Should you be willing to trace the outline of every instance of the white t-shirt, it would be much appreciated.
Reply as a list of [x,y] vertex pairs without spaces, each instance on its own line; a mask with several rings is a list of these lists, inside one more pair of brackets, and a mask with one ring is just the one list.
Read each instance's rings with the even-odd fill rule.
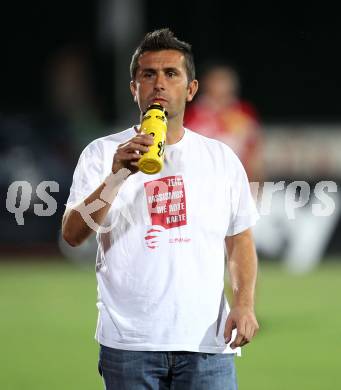
[[[105,224],[114,226],[109,232],[97,233],[98,248],[96,266],[98,285],[98,306],[99,312],[96,334],[97,341],[108,347],[128,350],[159,351],[174,351],[179,350],[212,353],[240,353],[239,348],[233,350],[224,342],[224,326],[230,308],[224,294],[224,271],[225,267],[224,238],[241,232],[254,225],[258,217],[245,172],[239,160],[229,147],[222,143],[186,129],[183,138],[174,145],[166,145],[164,167],[159,174],[149,175],[139,172],[128,177],[120,189],[106,218]],[[97,188],[111,172],[112,161],[117,145],[135,136],[135,130],[131,128],[122,132],[94,140],[83,150],[75,171],[67,205],[72,206],[83,200]]]

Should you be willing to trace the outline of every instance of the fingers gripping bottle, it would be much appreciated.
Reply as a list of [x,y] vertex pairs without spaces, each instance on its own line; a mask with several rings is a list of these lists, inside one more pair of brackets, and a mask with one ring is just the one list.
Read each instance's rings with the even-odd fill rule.
[[149,147],[149,151],[143,154],[138,163],[139,170],[147,174],[155,174],[161,171],[163,167],[164,156],[167,127],[167,113],[164,108],[158,103],[154,103],[148,107],[147,111],[144,113],[141,124],[141,133],[150,134],[154,137],[154,144]]

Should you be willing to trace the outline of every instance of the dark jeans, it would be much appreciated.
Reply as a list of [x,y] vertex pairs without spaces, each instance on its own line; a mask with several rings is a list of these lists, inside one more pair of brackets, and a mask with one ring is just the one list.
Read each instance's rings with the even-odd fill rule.
[[99,357],[99,371],[103,378],[106,390],[164,390],[168,389],[177,390],[237,390],[236,374],[233,354],[205,353],[178,351],[171,352],[135,351],[116,349],[111,348],[101,345]]

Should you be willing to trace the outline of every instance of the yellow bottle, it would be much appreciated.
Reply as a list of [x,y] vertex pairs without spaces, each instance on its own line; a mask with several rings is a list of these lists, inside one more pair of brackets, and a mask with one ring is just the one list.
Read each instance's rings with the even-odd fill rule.
[[154,144],[149,147],[149,151],[143,154],[138,163],[139,170],[147,174],[155,174],[161,171],[163,167],[164,155],[167,127],[167,113],[164,108],[158,103],[154,103],[148,107],[147,111],[144,113],[141,124],[141,132],[147,134],[153,135],[154,140]]

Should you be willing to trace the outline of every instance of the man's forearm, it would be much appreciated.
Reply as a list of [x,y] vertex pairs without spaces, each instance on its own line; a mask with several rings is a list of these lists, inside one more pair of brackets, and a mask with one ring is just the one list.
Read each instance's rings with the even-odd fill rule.
[[115,199],[119,189],[129,175],[129,171],[125,170],[122,170],[115,174],[111,174],[102,184],[81,203],[74,207],[66,209],[63,217],[62,226],[62,231],[63,237],[71,246],[77,246],[84,242],[89,236],[101,226],[105,218],[108,213],[112,203]]
[[239,234],[226,238],[226,242],[228,254],[228,267],[233,297],[232,307],[241,306],[253,308],[254,306],[254,300],[257,272],[257,257],[251,231],[250,229],[249,229]]

